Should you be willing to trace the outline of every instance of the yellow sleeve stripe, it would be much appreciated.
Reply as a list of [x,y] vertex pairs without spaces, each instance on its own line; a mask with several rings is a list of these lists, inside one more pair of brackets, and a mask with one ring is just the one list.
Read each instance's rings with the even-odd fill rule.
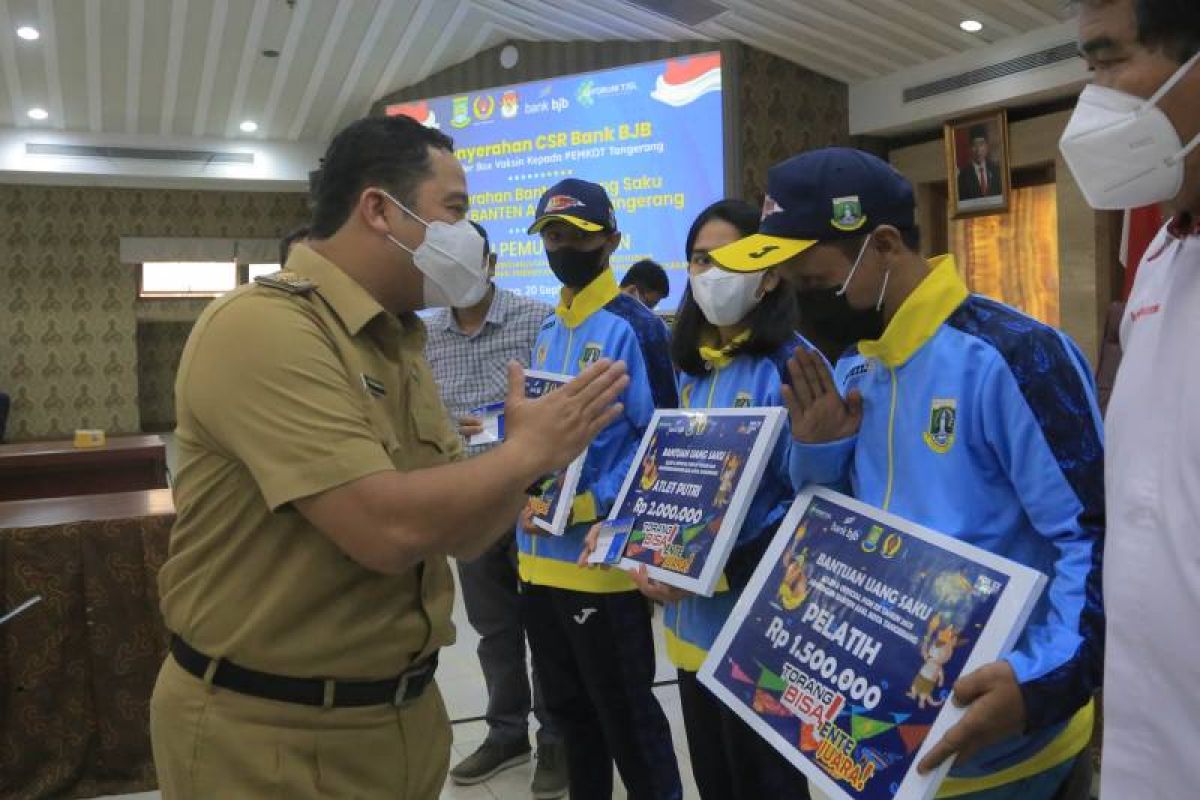
[[1044,748],[1028,759],[998,772],[978,778],[946,778],[935,797],[948,798],[991,789],[1033,776],[1059,765],[1079,754],[1091,740],[1094,723],[1094,701],[1090,701],[1087,705],[1075,714],[1061,733]]

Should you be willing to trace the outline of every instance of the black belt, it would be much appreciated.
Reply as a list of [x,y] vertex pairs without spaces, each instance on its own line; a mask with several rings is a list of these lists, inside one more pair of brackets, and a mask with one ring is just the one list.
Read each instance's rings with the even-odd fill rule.
[[[244,668],[226,660],[219,660],[212,678],[212,685],[259,698],[312,706],[355,707],[382,705],[402,706],[418,698],[433,680],[438,661],[436,653],[395,678],[376,681],[332,681],[281,676]],[[214,660],[193,648],[177,636],[172,636],[170,650],[175,660],[184,670],[203,680]],[[326,698],[327,687],[331,687],[331,698]]]

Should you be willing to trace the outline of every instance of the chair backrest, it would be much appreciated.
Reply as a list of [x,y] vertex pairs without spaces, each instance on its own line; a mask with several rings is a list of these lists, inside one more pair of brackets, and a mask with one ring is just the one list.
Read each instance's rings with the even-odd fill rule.
[[1125,308],[1125,302],[1115,302],[1110,305],[1106,319],[1096,372],[1096,377],[1099,405],[1103,413],[1106,409],[1115,381],[1122,354],[1119,338],[1119,331]]

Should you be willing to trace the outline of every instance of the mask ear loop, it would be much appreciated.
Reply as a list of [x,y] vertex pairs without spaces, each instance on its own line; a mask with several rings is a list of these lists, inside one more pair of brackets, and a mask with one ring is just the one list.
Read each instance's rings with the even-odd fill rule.
[[841,297],[845,294],[856,272],[862,261],[873,235],[868,235],[862,246],[853,266],[841,288],[836,292],[836,296]]
[[878,311],[882,310],[884,300],[890,277],[890,269],[885,272],[884,279],[877,302],[875,309]]
[[[1157,107],[1159,103],[1188,73],[1200,60],[1200,52],[1197,52],[1174,73],[1146,102],[1142,109],[1144,111],[1151,107]],[[1179,152],[1166,159],[1168,165],[1173,166],[1182,161],[1194,150],[1200,145],[1200,131]]]

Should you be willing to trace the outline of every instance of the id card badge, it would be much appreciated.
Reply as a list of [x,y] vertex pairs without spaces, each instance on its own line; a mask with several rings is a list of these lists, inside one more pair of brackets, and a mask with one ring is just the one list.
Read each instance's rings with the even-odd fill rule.
[[589,555],[588,564],[615,565],[620,563],[623,557],[626,545],[634,524],[634,518],[624,518],[613,520],[606,520],[600,523],[600,529],[596,549]]
[[468,414],[481,420],[484,430],[470,439],[469,445],[477,445],[497,443],[504,441],[504,402],[498,402],[470,410]]

